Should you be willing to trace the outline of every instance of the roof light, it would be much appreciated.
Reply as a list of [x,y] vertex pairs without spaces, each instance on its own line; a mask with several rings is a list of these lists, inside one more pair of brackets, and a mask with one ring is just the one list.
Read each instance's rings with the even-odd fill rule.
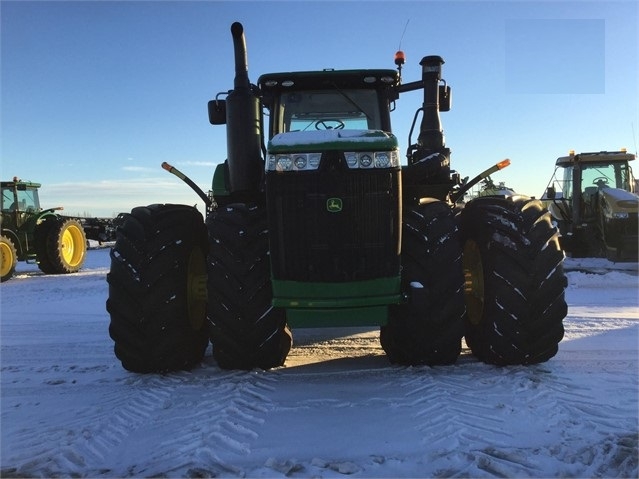
[[400,66],[404,64],[405,62],[405,55],[403,51],[399,50],[395,53],[394,61],[397,66]]
[[625,154],[626,152],[627,154],[627,148],[623,147],[620,149],[621,152]]
[[569,156],[573,156],[575,155],[575,151],[571,149],[570,151],[569,149]]

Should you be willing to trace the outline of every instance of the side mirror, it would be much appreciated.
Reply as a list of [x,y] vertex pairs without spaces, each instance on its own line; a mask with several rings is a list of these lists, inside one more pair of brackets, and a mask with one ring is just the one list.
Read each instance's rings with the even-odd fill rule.
[[547,188],[546,195],[547,198],[553,200],[556,198],[556,192],[555,188],[551,186]]
[[226,100],[212,100],[208,102],[208,110],[209,120],[212,125],[222,125],[226,124]]

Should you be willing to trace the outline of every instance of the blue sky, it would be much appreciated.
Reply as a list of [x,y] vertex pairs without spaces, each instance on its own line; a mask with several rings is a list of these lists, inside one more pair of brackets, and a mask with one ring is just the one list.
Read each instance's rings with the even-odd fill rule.
[[[453,89],[453,109],[441,116],[454,170],[471,177],[504,158],[511,158],[512,166],[492,177],[527,195],[540,196],[553,171],[555,159],[573,149],[579,151],[615,150],[624,146],[634,153],[639,133],[638,1],[338,1],[259,1],[135,2],[95,1],[0,1],[1,75],[1,175],[4,180],[15,176],[43,183],[41,197],[44,207],[63,205],[67,212],[107,216],[152,202],[201,203],[186,185],[159,167],[166,160],[190,176],[205,191],[209,189],[215,165],[226,158],[225,129],[208,124],[206,101],[233,86],[233,64],[230,24],[241,20],[247,37],[249,74],[254,83],[261,73],[329,68],[394,68],[393,55],[400,45],[408,58],[402,75],[406,83],[420,78],[419,60],[426,55],[441,55],[445,60],[443,76]],[[405,152],[412,115],[421,104],[420,92],[403,94],[393,117],[393,128]]]

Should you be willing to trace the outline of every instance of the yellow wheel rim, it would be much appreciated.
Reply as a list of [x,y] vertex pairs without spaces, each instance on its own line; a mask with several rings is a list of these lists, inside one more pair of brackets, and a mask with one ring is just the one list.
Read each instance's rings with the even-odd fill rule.
[[63,260],[71,267],[76,267],[83,261],[86,251],[86,245],[84,236],[82,231],[77,225],[70,225],[63,231],[62,235],[60,247]]
[[205,256],[200,248],[195,247],[192,251],[189,258],[187,272],[187,293],[188,315],[191,328],[198,331],[202,326],[206,315],[207,295],[207,280],[206,261]]
[[463,266],[465,282],[464,291],[468,318],[471,324],[478,325],[481,321],[484,308],[484,279],[483,268],[480,251],[476,242],[472,240],[468,240],[464,245],[463,256]]
[[3,240],[0,244],[0,253],[1,257],[0,272],[0,276],[4,277],[10,272],[13,267],[15,260],[11,247],[6,243]]

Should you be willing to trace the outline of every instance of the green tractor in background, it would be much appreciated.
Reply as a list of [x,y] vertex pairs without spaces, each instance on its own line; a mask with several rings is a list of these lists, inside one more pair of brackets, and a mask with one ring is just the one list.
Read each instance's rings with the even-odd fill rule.
[[15,178],[11,181],[0,182],[1,194],[0,216],[1,226],[0,244],[1,262],[0,266],[1,282],[7,281],[13,276],[18,261],[35,262],[44,274],[59,274],[76,272],[83,266],[87,248],[87,241],[82,224],[76,219],[59,216],[56,212],[61,207],[41,210],[38,193],[39,183],[24,181]]
[[[142,373],[189,369],[200,363],[210,342],[216,363],[225,370],[281,367],[292,345],[291,328],[379,325],[381,345],[392,363],[411,365],[453,364],[461,353],[462,338],[481,361],[500,365],[540,363],[553,357],[563,336],[566,280],[557,230],[540,201],[522,196],[485,196],[457,204],[467,190],[508,163],[504,161],[466,182],[450,166],[450,150],[445,146],[439,113],[450,109],[451,89],[441,78],[443,59],[435,55],[422,58],[422,79],[402,84],[403,52],[396,54],[397,69],[379,69],[274,73],[261,76],[256,85],[249,82],[243,26],[232,24],[235,64],[234,88],[209,102],[209,122],[226,125],[228,159],[217,167],[208,196],[180,172],[166,163],[162,166],[189,184],[207,204],[206,219],[191,206],[160,204],[138,207],[121,216],[111,254],[107,307],[115,353],[126,369]],[[423,102],[414,117],[407,152],[407,165],[401,165],[398,139],[392,134],[391,113],[401,94],[422,90]],[[420,113],[421,122],[416,143],[410,141]]]

